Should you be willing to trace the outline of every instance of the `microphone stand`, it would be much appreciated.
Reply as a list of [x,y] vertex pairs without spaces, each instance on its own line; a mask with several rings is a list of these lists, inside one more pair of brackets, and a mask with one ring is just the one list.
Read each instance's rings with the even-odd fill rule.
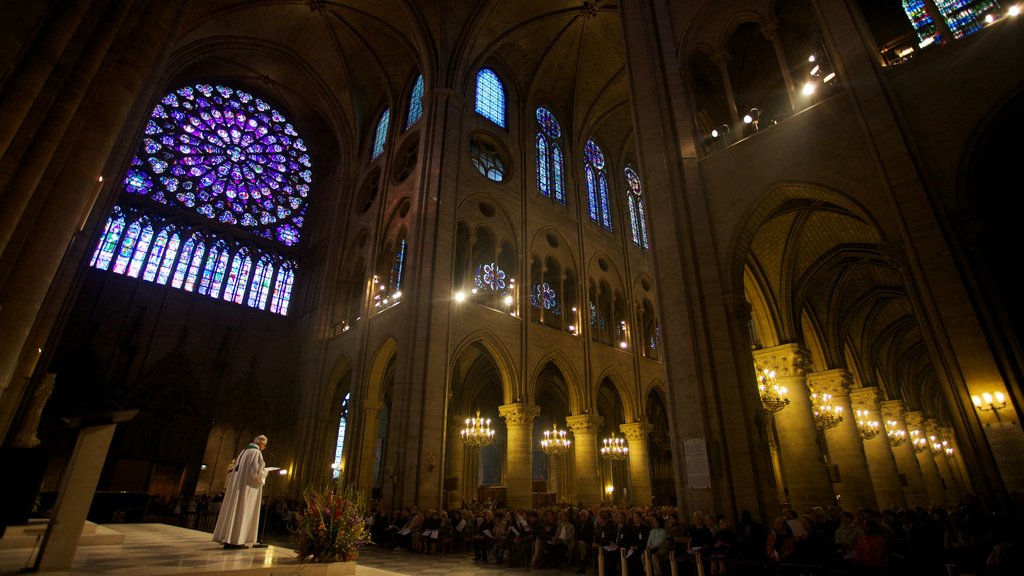
[[[261,526],[258,541],[257,543],[253,544],[252,548],[266,548],[269,546],[265,540],[265,536],[268,518],[270,511],[269,507],[270,503],[269,494],[266,500],[266,505],[260,504],[263,510]],[[268,481],[271,475],[277,474],[278,470],[273,470],[267,475]]]

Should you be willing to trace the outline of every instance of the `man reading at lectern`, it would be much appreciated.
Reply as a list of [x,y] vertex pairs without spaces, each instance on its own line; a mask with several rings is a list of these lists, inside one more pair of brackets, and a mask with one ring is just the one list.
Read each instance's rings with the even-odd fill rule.
[[266,466],[262,453],[266,448],[268,440],[266,436],[258,435],[236,458],[236,464],[228,476],[224,498],[213,535],[214,541],[223,543],[224,548],[229,549],[247,548],[258,541],[258,530],[263,486],[270,471]]

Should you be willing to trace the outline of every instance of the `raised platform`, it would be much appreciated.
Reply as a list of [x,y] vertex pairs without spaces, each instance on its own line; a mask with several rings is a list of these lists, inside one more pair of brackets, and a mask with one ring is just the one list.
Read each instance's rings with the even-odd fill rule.
[[[211,534],[163,524],[113,524],[100,526],[93,524],[89,534],[83,534],[83,540],[108,538],[108,543],[94,542],[88,545],[80,545],[76,551],[70,570],[45,572],[45,574],[104,575],[179,575],[190,574],[208,576],[272,575],[281,576],[346,576],[358,573],[356,563],[339,563],[321,564],[299,563],[294,552],[287,548],[275,546],[237,550],[226,550],[212,539]],[[26,573],[34,565],[39,546],[35,544],[37,526],[30,525],[19,531],[10,526],[7,533],[12,536],[11,546],[0,547],[0,576]],[[358,572],[369,576],[377,576],[390,573],[370,568]],[[28,547],[12,545],[25,539],[32,540]]]
[[[0,550],[19,548],[36,548],[40,544],[48,523],[46,519],[30,520],[28,525],[9,526],[0,540]],[[86,522],[83,528],[79,546],[112,545],[123,544],[125,539],[124,534],[103,526],[90,522]]]

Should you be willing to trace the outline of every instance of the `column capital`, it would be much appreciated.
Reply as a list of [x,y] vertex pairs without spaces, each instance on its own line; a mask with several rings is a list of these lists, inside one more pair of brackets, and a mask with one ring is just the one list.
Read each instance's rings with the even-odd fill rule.
[[711,55],[710,60],[721,70],[725,70],[731,58],[728,52],[724,50],[720,50]]
[[604,420],[601,416],[590,414],[571,415],[566,418],[567,426],[572,430],[574,434],[597,434]]
[[925,416],[923,412],[917,411],[909,411],[905,413],[905,421],[909,429],[923,429],[925,420]]
[[755,362],[761,366],[775,371],[777,376],[794,376],[798,377],[805,376],[811,367],[811,358],[809,352],[796,344],[784,344],[752,351]]
[[634,422],[620,425],[620,430],[625,437],[631,442],[634,441],[644,440],[650,433],[653,428],[651,424],[640,422]]
[[853,378],[851,373],[844,369],[833,369],[828,371],[814,372],[807,375],[807,380],[808,384],[813,390],[832,395],[834,397],[846,396],[849,392],[851,386],[853,382]]
[[862,387],[850,391],[851,402],[855,410],[867,410],[872,412],[876,412],[880,410],[879,402],[881,398],[880,390],[876,387]]
[[498,408],[500,416],[504,418],[507,425],[520,424],[531,424],[539,414],[541,410],[539,406],[532,404],[519,403],[519,404],[500,405]]
[[905,409],[902,400],[888,400],[881,403],[881,411],[884,419],[888,421],[892,420],[903,422]]
[[772,41],[776,39],[779,26],[779,21],[776,19],[765,23],[760,26],[760,31],[767,41]]

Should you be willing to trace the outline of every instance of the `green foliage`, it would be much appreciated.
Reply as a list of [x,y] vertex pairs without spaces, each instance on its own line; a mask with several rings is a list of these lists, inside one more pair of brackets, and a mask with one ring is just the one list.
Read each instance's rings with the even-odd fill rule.
[[341,488],[332,483],[317,487],[307,487],[303,495],[303,502],[299,511],[294,512],[293,533],[297,553],[300,561],[325,562],[352,561],[356,559],[360,548],[370,541],[364,521],[365,503],[360,495],[350,487]]

